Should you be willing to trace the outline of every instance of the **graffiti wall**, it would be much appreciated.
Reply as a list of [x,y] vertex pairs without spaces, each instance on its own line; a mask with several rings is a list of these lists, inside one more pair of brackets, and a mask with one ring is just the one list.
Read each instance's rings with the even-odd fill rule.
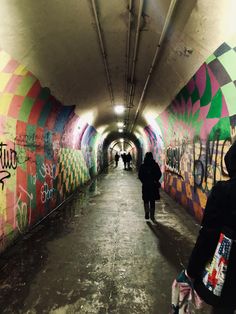
[[93,139],[96,135],[96,130],[83,121],[76,115],[74,106],[64,106],[50,94],[49,89],[41,87],[39,81],[23,66],[14,60],[4,51],[0,50],[0,245],[2,250],[20,233],[24,232],[60,204],[81,185],[88,181],[97,171],[95,154],[90,148],[93,144]]
[[179,93],[169,106],[156,120],[160,130],[160,134],[154,130],[153,126],[149,125],[145,130],[149,139],[149,149],[153,151],[165,171],[164,180],[164,188],[171,196],[183,205],[199,220],[201,220],[206,202],[207,196],[213,185],[219,180],[224,180],[228,179],[224,163],[224,156],[231,143],[235,135],[236,113],[236,43],[230,42],[222,44],[208,59],[200,68],[184,88]]

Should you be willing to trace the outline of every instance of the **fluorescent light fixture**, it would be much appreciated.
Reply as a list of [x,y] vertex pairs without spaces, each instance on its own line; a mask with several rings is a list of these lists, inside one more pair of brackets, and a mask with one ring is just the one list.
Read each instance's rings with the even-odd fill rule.
[[123,132],[123,129],[118,129],[118,132],[121,133]]
[[123,128],[124,127],[124,123],[122,122],[118,122],[117,125],[119,128]]
[[123,105],[116,105],[114,108],[114,109],[117,114],[121,114],[124,113],[125,108],[124,107]]

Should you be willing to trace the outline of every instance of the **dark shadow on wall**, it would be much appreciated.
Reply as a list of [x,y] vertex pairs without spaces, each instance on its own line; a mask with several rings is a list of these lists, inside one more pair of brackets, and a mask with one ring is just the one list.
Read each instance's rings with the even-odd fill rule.
[[173,228],[169,228],[157,222],[157,224],[152,224],[151,222],[147,222],[147,224],[151,230],[155,235],[159,241],[158,242],[158,249],[166,259],[167,259],[169,263],[175,267],[177,271],[179,271],[187,266],[188,260],[190,255],[193,248],[193,243],[185,236],[174,229]]

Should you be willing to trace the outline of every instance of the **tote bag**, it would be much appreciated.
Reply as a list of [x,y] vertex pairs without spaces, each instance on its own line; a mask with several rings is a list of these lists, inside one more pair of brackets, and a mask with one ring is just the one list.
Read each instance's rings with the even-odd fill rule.
[[193,286],[192,282],[186,274],[186,270],[182,270],[181,272],[173,282],[172,286],[171,301],[171,310],[169,314],[188,314],[195,313],[195,309],[201,309],[203,305],[203,302],[194,289]]

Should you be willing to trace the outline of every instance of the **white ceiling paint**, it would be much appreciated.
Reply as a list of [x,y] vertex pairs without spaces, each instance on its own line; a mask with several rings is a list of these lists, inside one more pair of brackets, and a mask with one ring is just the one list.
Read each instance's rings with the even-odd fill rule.
[[[106,75],[91,0],[41,0],[37,1],[27,0],[0,0],[0,46],[14,58],[25,65],[40,81],[42,85],[49,87],[53,95],[66,105],[77,105],[76,112],[89,120],[96,128],[105,132],[116,132],[118,117],[114,114],[113,107],[116,103],[124,102],[125,96],[126,50],[129,15],[128,7],[131,0],[94,0],[101,31],[114,101],[112,102],[109,94]],[[222,42],[235,33],[236,28],[235,24],[236,0],[217,1],[213,0],[176,0],[176,6],[165,42],[160,49],[156,64],[143,100],[140,106],[140,110],[135,127],[147,125],[146,115],[156,117],[171,101],[206,59]],[[132,126],[137,108],[157,45],[161,34],[171,0],[144,0],[140,28],[136,65],[134,73],[135,92],[133,102],[133,108],[126,112],[122,119],[127,118],[129,111],[130,126]],[[141,0],[133,0],[130,49],[130,64],[132,61],[138,11]]]

